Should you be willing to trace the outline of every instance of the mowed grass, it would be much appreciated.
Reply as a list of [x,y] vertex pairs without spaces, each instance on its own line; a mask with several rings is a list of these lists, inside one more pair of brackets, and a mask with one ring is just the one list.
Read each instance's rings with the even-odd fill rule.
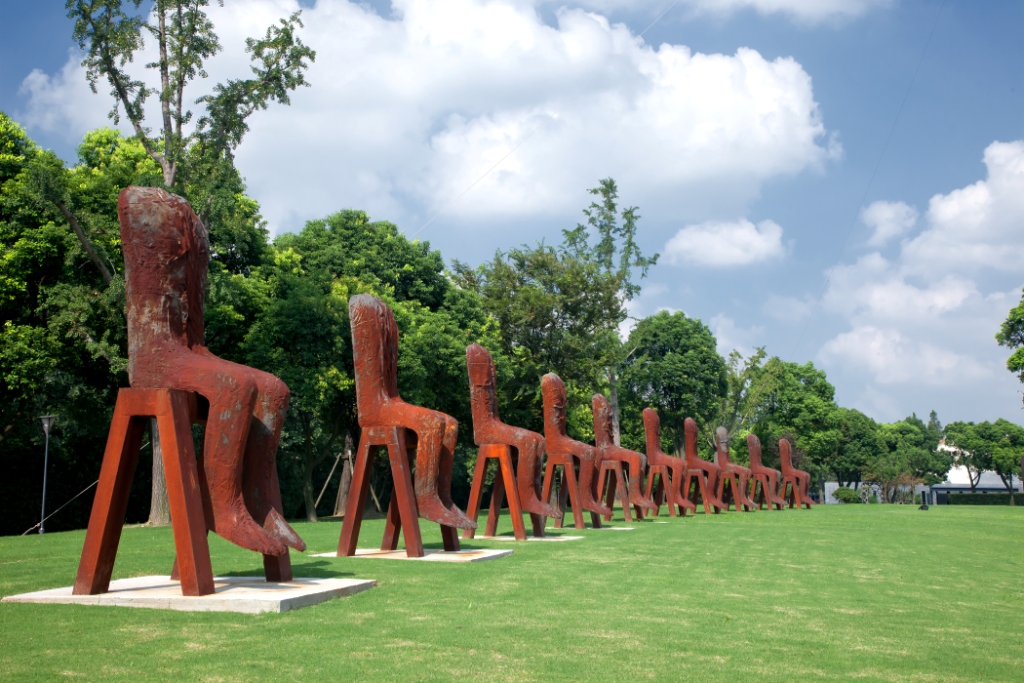
[[[515,547],[512,557],[468,565],[293,556],[296,576],[353,576],[377,579],[378,587],[354,596],[284,614],[191,613],[107,607],[0,604],[0,680],[167,681],[729,681],[857,680],[862,681],[1024,681],[1024,508],[934,507],[925,513],[911,506],[850,505],[798,510],[690,517],[633,523],[634,531],[583,531],[584,540],[558,543],[465,542],[464,547]],[[72,584],[84,531],[0,539],[0,593],[5,595]],[[114,578],[168,572],[173,556],[171,529],[128,528],[123,535]],[[211,536],[215,574],[258,574],[262,568],[258,557]],[[340,523],[297,524],[313,553],[336,547]],[[365,522],[361,546],[379,543],[382,521]],[[439,548],[437,526],[423,523],[427,544]]]

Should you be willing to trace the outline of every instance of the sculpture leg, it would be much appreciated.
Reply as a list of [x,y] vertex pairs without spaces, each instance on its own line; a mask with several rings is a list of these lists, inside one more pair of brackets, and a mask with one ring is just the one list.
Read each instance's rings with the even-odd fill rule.
[[612,510],[599,502],[599,496],[597,476],[597,464],[594,459],[588,459],[580,458],[579,486],[581,503],[583,508],[600,516],[608,516],[612,515]]
[[519,439],[513,444],[518,449],[518,468],[516,474],[516,483],[522,508],[527,512],[548,517],[560,518],[562,513],[549,505],[546,498],[539,497],[541,467],[545,443],[542,437],[530,437]]
[[[470,495],[467,506],[467,516],[475,522],[477,521],[486,473],[487,466],[489,459],[487,456],[487,445],[482,445],[479,450],[477,461],[471,487]],[[463,531],[463,539],[472,539],[475,535],[475,529],[467,529]]]
[[[649,498],[643,495],[640,489],[646,463],[645,459],[632,455],[625,460],[628,466],[628,501],[638,508],[637,513],[642,520],[643,509],[654,510],[655,506]],[[623,501],[625,506],[627,501]]]

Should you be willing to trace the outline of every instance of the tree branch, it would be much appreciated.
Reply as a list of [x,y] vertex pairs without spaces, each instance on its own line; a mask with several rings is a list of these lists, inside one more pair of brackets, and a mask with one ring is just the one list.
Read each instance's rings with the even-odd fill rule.
[[113,278],[111,273],[99,257],[81,227],[77,219],[61,201],[54,202],[76,234],[83,247],[107,284],[111,282]]

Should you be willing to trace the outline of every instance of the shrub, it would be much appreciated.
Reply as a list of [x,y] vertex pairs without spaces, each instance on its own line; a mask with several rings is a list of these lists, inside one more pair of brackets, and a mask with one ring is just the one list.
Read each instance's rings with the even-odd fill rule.
[[[951,505],[1011,505],[1010,493],[995,493],[991,494],[981,493],[952,493],[948,495],[947,502]],[[1024,494],[1018,493],[1015,496],[1015,503],[1018,501],[1024,505]]]
[[832,493],[832,496],[841,503],[845,504],[849,503],[853,504],[858,503],[862,503],[862,500],[857,492],[847,487],[840,487]]

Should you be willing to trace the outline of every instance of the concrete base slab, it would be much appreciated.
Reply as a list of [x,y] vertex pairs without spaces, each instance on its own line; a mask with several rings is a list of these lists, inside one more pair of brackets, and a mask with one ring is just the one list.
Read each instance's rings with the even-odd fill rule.
[[[355,557],[377,559],[460,563],[493,560],[513,554],[514,550],[477,549],[453,551],[445,551],[437,549],[424,549],[425,557],[408,557],[404,549],[399,550],[357,549]],[[337,552],[314,554],[313,557],[338,557]]]
[[365,590],[376,585],[376,581],[363,579],[297,578],[289,582],[271,583],[259,577],[214,577],[215,593],[204,596],[182,596],[179,582],[170,580],[168,576],[145,576],[111,581],[108,593],[93,595],[73,595],[71,586],[4,597],[2,602],[71,604],[150,608],[184,611],[223,611],[247,613],[285,612]]
[[621,531],[634,530],[634,527],[603,527],[605,526],[599,528],[591,530],[600,530]]
[[[528,536],[526,541],[549,542],[561,542],[577,540],[585,538],[584,536],[568,535],[558,535],[556,536],[548,536],[540,537]],[[483,536],[477,537],[481,540],[510,541],[518,541],[514,536],[502,535],[497,536]]]

